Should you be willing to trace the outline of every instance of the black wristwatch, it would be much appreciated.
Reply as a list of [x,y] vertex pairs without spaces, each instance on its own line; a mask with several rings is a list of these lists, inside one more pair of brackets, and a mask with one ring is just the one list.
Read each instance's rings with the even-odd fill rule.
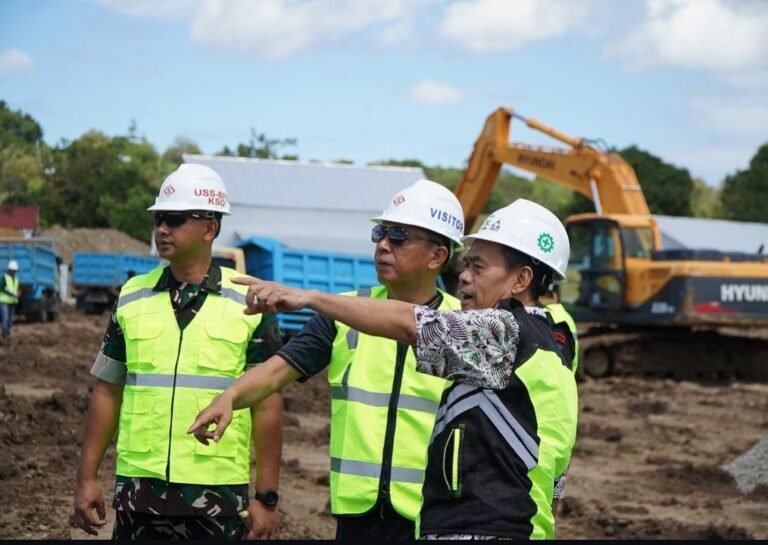
[[279,495],[277,491],[271,490],[267,490],[263,492],[256,492],[254,497],[263,504],[268,507],[275,507],[278,503],[279,499]]

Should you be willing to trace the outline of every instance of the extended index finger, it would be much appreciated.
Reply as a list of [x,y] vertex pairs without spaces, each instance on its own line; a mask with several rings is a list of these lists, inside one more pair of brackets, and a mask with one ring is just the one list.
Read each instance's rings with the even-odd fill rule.
[[248,286],[252,285],[261,281],[258,278],[249,276],[242,276],[238,277],[232,278],[232,282],[236,284]]

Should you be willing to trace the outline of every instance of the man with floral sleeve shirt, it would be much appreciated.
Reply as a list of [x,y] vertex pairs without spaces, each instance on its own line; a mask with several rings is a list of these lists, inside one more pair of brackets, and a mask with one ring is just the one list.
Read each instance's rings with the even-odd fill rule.
[[[547,209],[523,198],[491,214],[477,232],[462,239],[471,242],[459,280],[462,311],[440,310],[398,301],[342,297],[313,290],[302,290],[256,279],[236,279],[250,287],[246,298],[249,313],[284,311],[308,308],[365,333],[393,339],[413,347],[419,372],[453,381],[442,396],[429,446],[419,527],[422,539],[553,539],[555,520],[552,508],[556,488],[561,487],[576,438],[578,399],[571,363],[555,339],[552,321],[538,299],[555,278],[563,279],[569,256],[569,241],[562,223]],[[259,385],[272,383],[280,377],[280,369],[269,361],[236,381],[199,414],[189,431],[203,442],[224,440],[234,410],[260,397]]]
[[[113,506],[116,510],[114,539],[202,539],[277,538],[279,519],[276,506],[248,500],[250,473],[250,439],[256,448],[256,492],[276,491],[281,453],[281,399],[277,394],[251,407],[250,415],[241,417],[236,439],[218,452],[199,453],[193,444],[184,440],[182,421],[251,367],[268,359],[283,345],[274,313],[252,322],[242,315],[243,291],[230,282],[237,272],[221,267],[211,259],[211,243],[220,230],[221,216],[229,211],[224,184],[214,170],[198,165],[183,165],[165,180],[154,207],[155,239],[160,255],[171,264],[129,279],[123,287],[110,319],[102,347],[90,372],[98,379],[93,391],[86,424],[75,495],[75,523],[91,535],[106,523],[104,503],[95,475],[114,432],[118,429],[116,482]],[[249,528],[240,513],[247,509],[251,523]],[[218,201],[202,197],[213,194]]]

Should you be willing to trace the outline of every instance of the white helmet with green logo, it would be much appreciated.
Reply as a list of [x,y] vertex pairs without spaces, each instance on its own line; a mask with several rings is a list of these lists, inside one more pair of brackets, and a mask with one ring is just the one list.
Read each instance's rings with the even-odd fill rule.
[[507,246],[525,254],[549,266],[561,280],[565,280],[565,276],[570,250],[568,237],[562,222],[550,211],[541,205],[525,199],[518,199],[512,203],[494,212],[486,219],[476,233],[463,237],[462,241],[466,243],[474,239],[484,240]]

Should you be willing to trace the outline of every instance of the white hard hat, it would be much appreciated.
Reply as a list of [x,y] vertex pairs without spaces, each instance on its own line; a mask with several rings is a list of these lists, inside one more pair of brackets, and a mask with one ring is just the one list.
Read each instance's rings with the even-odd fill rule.
[[558,218],[545,207],[525,199],[517,199],[513,203],[494,212],[486,219],[476,233],[463,237],[464,243],[475,239],[484,240],[507,246],[525,254],[549,266],[564,281],[570,252],[569,241],[565,228]]
[[380,223],[384,221],[419,227],[446,237],[452,241],[454,250],[460,250],[462,246],[461,238],[463,234],[464,224],[464,214],[458,199],[449,189],[435,182],[425,179],[421,179],[405,188],[392,198],[388,206],[379,217],[371,218],[373,222]]
[[230,206],[226,188],[222,179],[216,171],[206,165],[183,163],[176,170],[166,177],[162,184],[154,205],[149,207],[148,211],[176,211],[199,210],[216,212],[226,215],[230,215]]
[[12,271],[19,271],[19,265],[17,261],[16,260],[12,260],[8,262],[7,270]]

